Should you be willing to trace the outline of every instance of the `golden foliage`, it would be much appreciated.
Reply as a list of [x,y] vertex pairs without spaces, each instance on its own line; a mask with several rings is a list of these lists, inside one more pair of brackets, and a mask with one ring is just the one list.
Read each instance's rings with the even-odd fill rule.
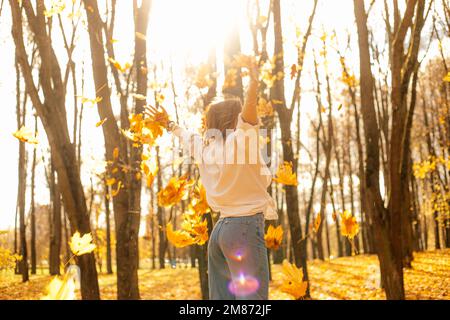
[[258,99],[257,112],[260,117],[266,117],[273,116],[274,112],[274,110],[271,102],[261,97],[261,98]]
[[[316,260],[308,262],[308,272],[310,283],[312,299],[323,300],[385,300],[384,290],[379,287],[379,263],[376,255],[359,255],[324,261]],[[449,300],[450,274],[450,249],[414,253],[413,269],[405,269],[405,286],[406,300]],[[174,269],[170,268],[151,270],[143,262],[143,268],[139,270],[139,286],[141,298],[145,300],[164,299],[202,299],[197,268],[187,268],[187,264],[181,263]],[[20,275],[16,275],[11,271],[0,275],[0,300],[40,299],[48,283],[54,278],[47,275],[31,275],[29,283],[22,283]],[[284,278],[282,266],[278,265],[272,265],[272,280],[270,284],[269,295],[269,300],[281,300],[294,299],[291,295],[280,291]],[[117,300],[117,275],[99,274],[99,283],[102,300]],[[80,297],[79,289],[75,296]]]
[[284,162],[284,163],[280,165],[276,173],[276,177],[272,179],[278,183],[290,186],[296,186],[298,185],[296,173],[293,173],[292,164],[288,162]]
[[194,244],[194,240],[191,236],[187,231],[181,230],[174,231],[172,223],[169,222],[166,227],[166,233],[168,241],[174,245],[175,247],[180,248],[188,246]]
[[14,268],[17,261],[19,261],[23,258],[21,256],[13,253],[8,249],[7,249],[0,247],[0,270],[5,270]]
[[193,185],[194,181],[188,179],[187,174],[179,178],[173,176],[169,181],[166,187],[159,191],[157,195],[158,199],[158,205],[164,207],[171,207],[181,201],[187,194],[187,188]]
[[19,130],[13,133],[13,136],[23,142],[33,144],[37,144],[39,143],[36,135],[29,129],[24,126],[22,126]]
[[[129,130],[122,130],[122,132],[126,137],[134,142],[142,144],[146,144],[150,146],[154,145],[156,139],[163,135],[163,129],[167,127],[169,120],[168,114],[164,111],[158,111],[153,115],[144,118],[144,114],[130,114],[129,118],[130,126]],[[161,94],[158,99],[165,99]]]
[[206,198],[206,190],[203,185],[200,181],[198,181],[191,195],[191,201],[189,204],[189,211],[196,214],[201,215],[210,212],[210,208]]
[[427,160],[425,160],[421,162],[417,162],[413,164],[413,173],[416,178],[421,179],[425,179],[427,175],[436,170],[438,166],[443,166],[444,168],[445,169],[450,170],[450,158],[446,158],[442,156],[440,157],[431,157]]
[[65,0],[52,0],[51,2],[50,9],[48,10],[44,10],[44,13],[45,17],[49,18],[53,16],[53,15],[60,14],[65,8],[66,7]]
[[141,156],[141,163],[140,167],[146,178],[146,185],[149,189],[150,188],[159,169],[157,165],[156,159],[152,159],[149,150],[147,149],[148,150],[144,150]]
[[274,250],[278,250],[282,243],[284,230],[283,229],[281,225],[277,226],[276,228],[271,225],[269,225],[268,229],[264,237],[266,247]]

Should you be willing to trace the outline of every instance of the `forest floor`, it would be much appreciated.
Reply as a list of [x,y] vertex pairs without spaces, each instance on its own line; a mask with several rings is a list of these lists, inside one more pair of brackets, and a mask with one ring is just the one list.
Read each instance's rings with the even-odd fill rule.
[[[311,294],[313,299],[323,300],[328,299],[357,299],[368,300],[385,298],[383,291],[379,287],[378,259],[374,255],[361,255],[352,257],[339,258],[326,261],[312,261],[308,263],[308,269],[311,282]],[[412,268],[405,270],[405,287],[407,299],[419,299],[423,300],[434,299],[450,300],[450,250],[439,250],[420,253],[416,253]],[[151,270],[145,269],[139,271],[140,294],[142,299],[201,299],[197,269],[191,268],[167,268],[162,270]],[[0,272],[0,300],[9,299],[40,299],[45,293],[46,287],[51,279],[48,275],[33,275],[28,283],[21,283],[21,277],[10,273]],[[280,300],[292,298],[279,290],[282,280],[281,265],[273,265],[270,289],[270,299]],[[116,276],[101,274],[99,278],[102,299],[116,299]]]

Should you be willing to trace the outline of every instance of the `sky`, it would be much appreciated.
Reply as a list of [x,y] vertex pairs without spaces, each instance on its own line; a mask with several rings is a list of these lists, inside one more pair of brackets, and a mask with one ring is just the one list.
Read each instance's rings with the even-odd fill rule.
[[[240,26],[242,52],[251,53],[251,39],[246,20],[246,1],[230,0],[153,0],[147,40],[149,63],[163,61],[165,65],[173,64],[175,77],[182,87],[182,77],[187,64],[195,67],[205,61],[211,48],[216,48],[219,58],[225,35],[231,24],[237,20]],[[15,108],[14,44],[11,35],[11,22],[8,2],[5,2],[0,22],[0,39],[2,66],[0,70],[0,93],[2,104],[0,111],[0,148],[3,152],[1,159],[0,172],[2,179],[0,186],[1,203],[0,208],[0,230],[13,227],[17,194],[17,172],[18,142],[11,134],[17,130]],[[354,32],[355,28],[354,21],[352,0],[320,0],[313,34],[308,51],[314,48],[319,52],[320,44],[319,38],[324,31],[330,34],[336,29],[339,42],[345,44],[347,31]],[[95,128],[95,123],[100,120],[94,107],[86,107],[84,112],[82,153],[83,165],[82,179],[85,186],[89,186],[89,178],[92,171],[103,159],[103,138],[101,128]],[[307,18],[311,11],[312,1],[282,0],[282,11],[285,58],[287,67],[296,61],[295,36],[296,26],[305,31]],[[124,62],[131,60],[133,27],[131,1],[119,1],[118,6],[114,39],[119,41],[115,42],[116,60]],[[46,162],[48,145],[41,125],[39,125],[40,143],[37,147],[38,159],[36,198],[37,204],[47,204],[49,199],[41,158],[44,153]],[[77,47],[74,53],[74,60],[86,60],[85,89],[84,96],[94,96],[90,66],[89,42],[86,33],[83,29],[77,40]],[[315,101],[310,89],[313,84],[310,69],[305,71],[302,81],[304,95],[301,106],[302,110],[316,109]],[[352,68],[357,71],[357,50],[348,50],[347,56]],[[182,124],[199,126],[199,122],[188,114],[183,119]],[[68,122],[72,123],[72,99],[67,98]],[[62,66],[66,63],[65,52],[60,50],[57,54]],[[32,114],[28,112],[27,127],[33,128]],[[61,48],[61,37],[55,34],[54,43]],[[117,97],[112,97],[116,112],[119,108]],[[33,146],[27,145],[30,162]],[[289,97],[292,85],[287,84],[287,97]],[[166,136],[162,139],[170,143],[170,137]],[[268,38],[269,51],[273,51]],[[29,203],[29,190],[25,202]],[[353,41],[352,46],[357,46]]]

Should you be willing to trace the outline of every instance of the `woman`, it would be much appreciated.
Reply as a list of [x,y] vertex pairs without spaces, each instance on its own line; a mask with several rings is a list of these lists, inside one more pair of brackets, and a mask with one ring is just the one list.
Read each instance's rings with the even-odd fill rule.
[[[213,210],[220,213],[220,217],[211,234],[208,246],[208,271],[210,300],[264,300],[268,299],[268,289],[269,277],[267,252],[264,239],[264,219],[273,220],[278,219],[274,201],[267,191],[272,179],[270,172],[263,160],[260,152],[258,135],[259,121],[257,114],[258,73],[256,65],[253,61],[249,66],[250,83],[247,96],[243,108],[239,100],[233,99],[211,104],[207,109],[204,136],[195,134],[181,128],[171,120],[167,129],[182,140],[188,152],[197,162],[201,179],[205,189],[208,203]],[[154,108],[150,113],[158,112]]]

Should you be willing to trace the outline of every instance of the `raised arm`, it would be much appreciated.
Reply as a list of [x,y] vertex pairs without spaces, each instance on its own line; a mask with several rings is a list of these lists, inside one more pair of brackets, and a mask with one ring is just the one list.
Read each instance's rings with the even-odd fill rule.
[[167,131],[171,133],[179,139],[184,150],[186,150],[187,154],[192,157],[196,159],[199,157],[201,151],[199,148],[202,140],[200,135],[198,133],[192,132],[181,127],[175,122],[170,120],[170,118],[166,110],[161,106],[157,108],[150,106],[146,106],[146,114],[150,117],[161,123]]
[[246,98],[244,104],[241,116],[244,121],[252,125],[257,125],[259,122],[257,111],[257,99],[259,83],[258,67],[254,58],[249,58],[247,67],[249,70],[250,82]]

